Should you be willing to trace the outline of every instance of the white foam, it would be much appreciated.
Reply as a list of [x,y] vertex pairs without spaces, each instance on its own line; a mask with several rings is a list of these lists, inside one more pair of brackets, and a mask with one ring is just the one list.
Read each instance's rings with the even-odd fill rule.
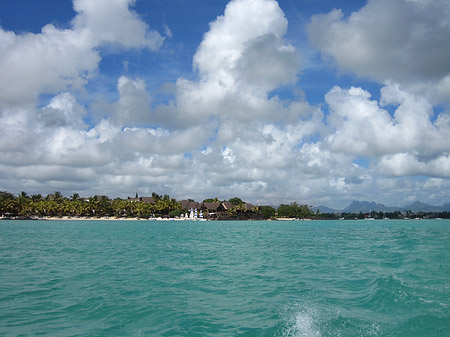
[[288,318],[287,327],[284,329],[283,334],[284,337],[320,337],[321,335],[320,331],[315,327],[316,321],[315,323],[314,314],[310,308],[306,310],[301,310],[291,314],[293,315]]

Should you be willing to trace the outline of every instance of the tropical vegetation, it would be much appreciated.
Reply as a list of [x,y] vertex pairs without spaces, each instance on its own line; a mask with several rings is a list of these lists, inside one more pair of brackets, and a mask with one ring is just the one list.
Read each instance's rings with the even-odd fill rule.
[[[118,198],[112,200],[105,196],[94,196],[82,199],[79,194],[74,193],[69,197],[65,197],[58,191],[44,197],[40,194],[29,195],[23,191],[17,195],[4,191],[0,191],[0,216],[4,218],[32,218],[55,217],[110,217],[123,218],[178,217],[190,211],[182,207],[181,203],[167,195],[160,195],[152,193],[151,202],[145,201],[136,194],[135,198],[122,199]],[[203,199],[203,203],[227,203],[227,210],[214,218],[222,220],[283,219],[342,219],[349,220],[373,218],[377,219],[440,218],[450,218],[450,212],[413,212],[409,211],[381,212],[374,211],[367,213],[327,213],[313,212],[310,206],[294,202],[290,204],[282,204],[276,208],[272,206],[256,206],[249,204],[237,197],[226,200],[220,200],[216,198]],[[194,202],[191,198],[187,200]]]
[[69,198],[63,197],[61,193],[57,191],[52,195],[44,197],[40,194],[28,196],[26,192],[22,192],[16,197],[12,194],[8,192],[0,192],[0,215],[5,216],[38,217],[71,216],[72,217],[101,217],[105,216],[124,217],[135,217],[168,216],[171,211],[180,210],[181,206],[175,199],[171,199],[168,195],[160,196],[154,193],[153,198],[154,203],[148,203],[140,201],[133,201],[118,198],[111,200],[104,196],[99,197],[95,196],[87,198],[81,198],[76,192]]
[[[69,197],[65,197],[58,191],[44,197],[40,194],[30,195],[23,191],[16,196],[3,190],[0,194],[0,216],[5,217],[33,218],[52,217],[112,217],[123,218],[136,217],[140,218],[161,217],[178,217],[190,210],[183,209],[181,203],[167,195],[152,194],[151,202],[145,201],[136,194],[135,198],[122,199],[118,198],[112,200],[105,196],[94,196],[82,199],[78,193],[74,193]],[[282,205],[277,209],[271,206],[256,206],[247,203],[238,197],[234,197],[227,200],[220,200],[216,198],[205,199],[202,203],[228,203],[228,209],[215,219],[233,219],[237,220],[258,219],[270,219],[275,217],[288,218],[301,218],[310,217],[314,215],[309,206],[293,203],[289,205]]]

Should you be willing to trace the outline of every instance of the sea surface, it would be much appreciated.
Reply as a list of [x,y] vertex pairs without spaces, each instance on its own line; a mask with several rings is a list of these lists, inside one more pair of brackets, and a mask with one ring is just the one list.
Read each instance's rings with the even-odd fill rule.
[[450,220],[393,221],[362,221],[175,222],[135,221],[0,221],[0,336],[322,336],[450,336]]

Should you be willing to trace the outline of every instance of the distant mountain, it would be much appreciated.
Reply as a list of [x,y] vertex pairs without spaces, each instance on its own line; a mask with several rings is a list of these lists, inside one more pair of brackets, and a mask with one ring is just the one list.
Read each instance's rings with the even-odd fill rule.
[[395,208],[391,207],[387,207],[384,205],[379,203],[363,201],[357,201],[353,200],[351,204],[342,210],[342,212],[347,213],[360,213],[360,212],[364,213],[373,211],[382,212],[390,212],[395,210]]
[[404,210],[410,210],[414,212],[420,212],[418,211],[427,212],[438,212],[443,211],[443,207],[441,206],[433,206],[423,203],[419,201],[416,201],[410,205],[402,208]]
[[312,207],[312,209],[314,212],[318,210],[319,210],[320,213],[338,213],[341,211],[334,209],[333,209],[323,205],[321,205],[317,207]]
[[409,211],[418,212],[441,212],[446,211],[450,212],[450,203],[447,203],[441,206],[434,206],[430,205],[417,201],[409,205],[402,207],[397,207],[385,206],[384,204],[372,202],[364,201],[358,201],[354,200],[350,205],[345,208],[341,210],[333,209],[323,205],[316,207],[312,208],[315,212],[318,208],[321,213],[367,213],[372,211],[381,212]]

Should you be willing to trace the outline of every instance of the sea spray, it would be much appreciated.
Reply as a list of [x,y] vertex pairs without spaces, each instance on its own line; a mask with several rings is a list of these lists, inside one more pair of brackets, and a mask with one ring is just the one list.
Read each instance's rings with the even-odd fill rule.
[[319,318],[317,312],[311,304],[301,304],[297,303],[288,309],[287,307],[283,314],[285,322],[284,321],[285,326],[282,331],[283,337],[321,337],[321,334],[316,324]]

